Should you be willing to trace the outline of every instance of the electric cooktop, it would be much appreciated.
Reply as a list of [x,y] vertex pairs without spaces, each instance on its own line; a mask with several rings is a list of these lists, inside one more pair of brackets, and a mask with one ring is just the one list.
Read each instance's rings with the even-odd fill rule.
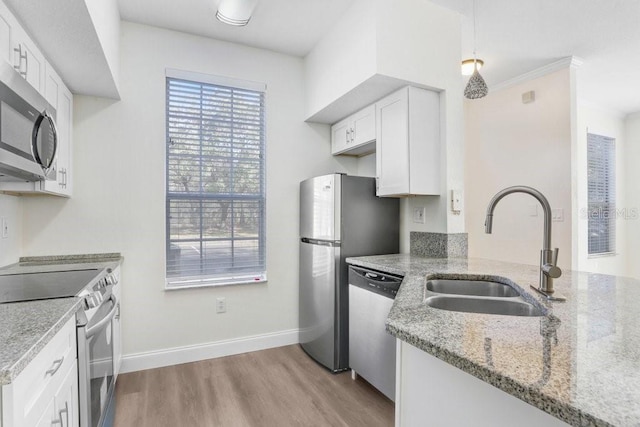
[[50,272],[11,274],[5,275],[0,275],[0,304],[5,303],[71,297],[75,296],[93,279],[100,273],[101,269],[85,269],[83,270],[77,270]]

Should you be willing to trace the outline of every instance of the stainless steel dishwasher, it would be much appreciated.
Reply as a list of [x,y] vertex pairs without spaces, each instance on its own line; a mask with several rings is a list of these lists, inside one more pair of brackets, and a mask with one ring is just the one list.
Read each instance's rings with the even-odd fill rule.
[[353,379],[359,375],[390,399],[395,401],[396,344],[394,337],[385,331],[385,322],[402,280],[400,276],[350,265],[349,274],[349,359]]

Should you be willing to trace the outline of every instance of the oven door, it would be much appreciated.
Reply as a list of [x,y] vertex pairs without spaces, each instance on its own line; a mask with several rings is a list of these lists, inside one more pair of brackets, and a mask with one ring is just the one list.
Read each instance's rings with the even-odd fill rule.
[[78,352],[80,411],[80,427],[89,427],[106,426],[105,420],[112,418],[107,416],[108,408],[114,393],[115,386],[114,367],[114,346],[112,320],[117,312],[118,304],[115,295],[110,295],[91,316],[90,320],[83,325],[78,324]]

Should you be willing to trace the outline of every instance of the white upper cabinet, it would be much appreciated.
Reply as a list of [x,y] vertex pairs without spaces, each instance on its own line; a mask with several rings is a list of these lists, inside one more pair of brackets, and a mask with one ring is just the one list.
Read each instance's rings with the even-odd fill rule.
[[44,80],[45,58],[41,52],[4,3],[0,1],[0,57],[7,62],[40,93],[44,95]]
[[44,89],[43,80],[45,65],[45,61],[44,57],[40,51],[21,27],[17,27],[14,32],[15,38],[13,42],[14,61],[13,66],[36,90],[42,94]]
[[377,196],[440,195],[440,131],[439,96],[437,92],[411,87],[406,87],[384,98],[376,103],[376,152]]
[[332,155],[345,154],[358,156],[368,154],[375,151],[376,123],[375,105],[371,105],[333,125],[331,129],[332,143]]
[[68,197],[72,196],[72,124],[73,96],[56,71],[46,59],[7,7],[4,2],[0,1],[0,59],[7,62],[41,94],[56,111],[55,120],[56,124],[58,148],[53,167],[55,171],[55,179],[36,182],[0,182],[0,191],[15,193],[40,193]]
[[54,69],[47,62],[45,70],[45,85],[44,90],[47,101],[55,108],[56,112],[57,137],[58,145],[54,168],[56,169],[55,180],[40,181],[40,190],[47,193],[65,196],[71,196],[71,182],[70,178],[71,168],[71,138],[72,116],[72,96]]

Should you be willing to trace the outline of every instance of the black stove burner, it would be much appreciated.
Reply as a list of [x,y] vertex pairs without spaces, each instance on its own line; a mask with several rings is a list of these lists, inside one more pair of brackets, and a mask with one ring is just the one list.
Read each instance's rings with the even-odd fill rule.
[[51,272],[31,273],[0,275],[0,304],[5,303],[36,300],[70,297],[76,296],[87,284],[99,274],[100,269],[85,269],[83,270],[78,270]]

